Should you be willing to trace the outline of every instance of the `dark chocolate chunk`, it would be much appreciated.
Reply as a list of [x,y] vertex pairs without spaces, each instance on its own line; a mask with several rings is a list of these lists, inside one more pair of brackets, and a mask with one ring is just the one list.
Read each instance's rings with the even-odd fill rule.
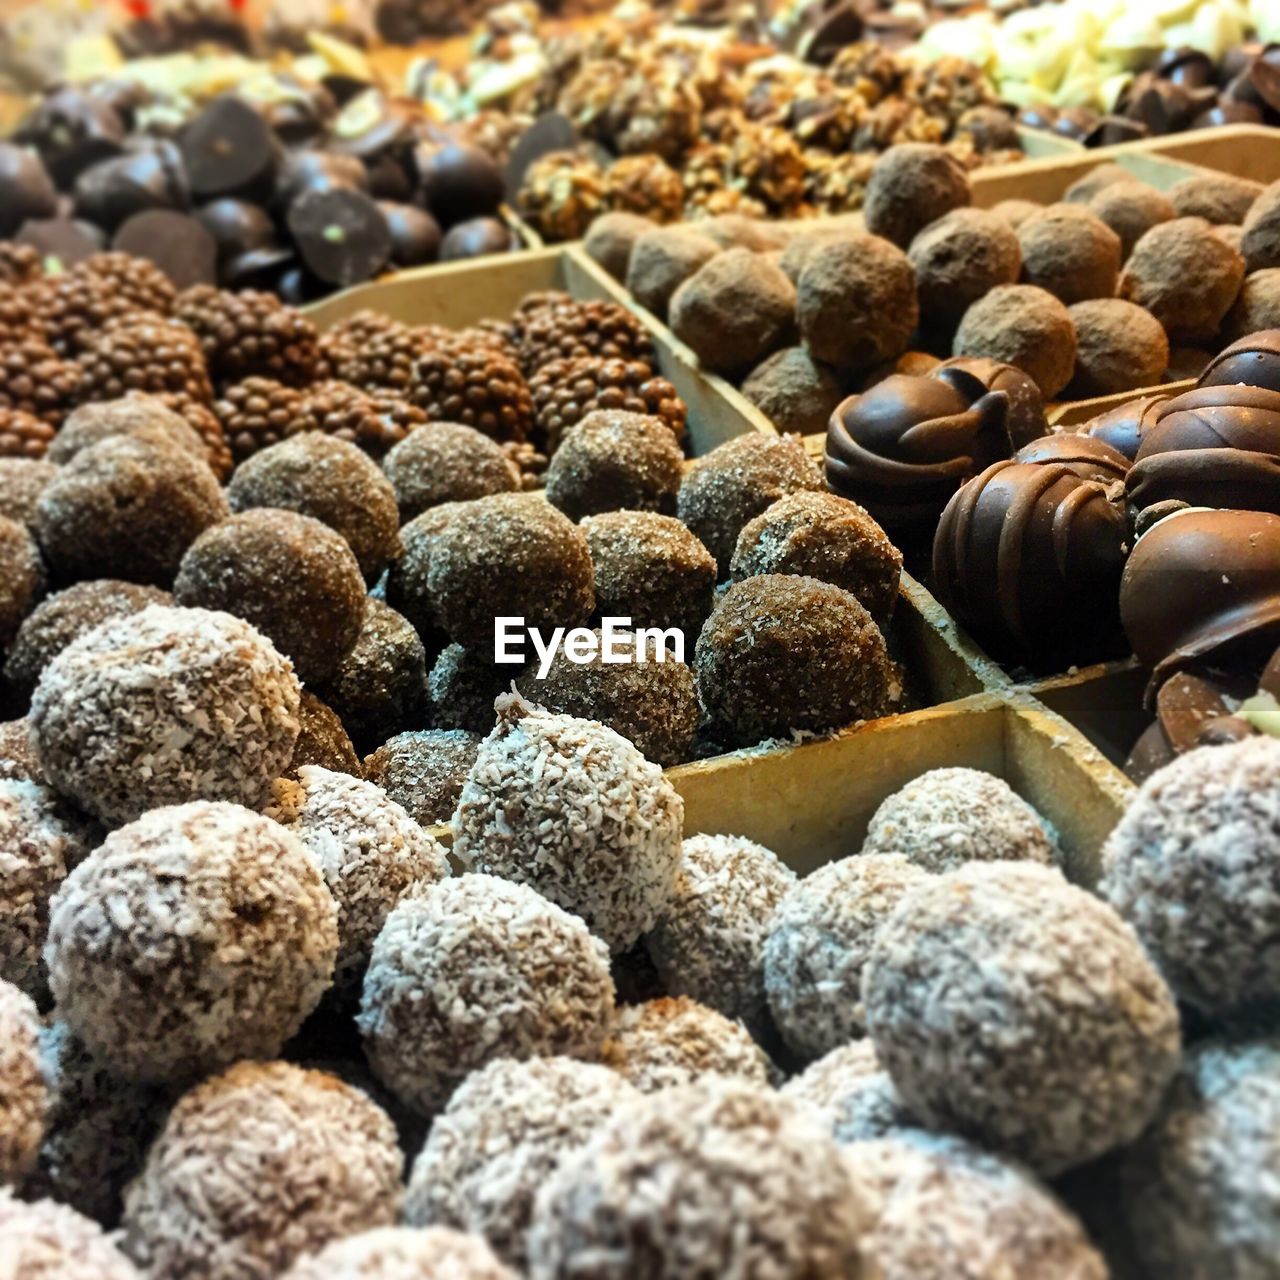
[[57,90],[40,100],[22,121],[15,132],[15,140],[36,149],[58,187],[68,188],[83,170],[99,161],[121,153],[125,139],[125,127],[119,115],[108,101],[76,87],[66,87]]
[[451,143],[441,147],[419,146],[415,153],[421,195],[427,207],[442,225],[447,226],[496,213],[503,200],[504,191],[502,174],[493,160],[478,148],[460,143]]
[[392,239],[385,215],[369,195],[353,190],[307,191],[292,203],[287,216],[288,225],[304,263],[313,275],[327,283],[344,287],[370,279],[386,266],[391,256]]
[[442,262],[508,252],[517,246],[516,236],[501,220],[491,217],[483,217],[456,224],[449,231],[442,242],[439,256]]
[[170,210],[151,210],[133,216],[118,228],[112,242],[112,248],[152,262],[162,270],[179,290],[198,284],[216,284],[218,244],[196,217]]
[[413,205],[383,201],[378,204],[386,218],[392,241],[392,259],[398,266],[411,267],[435,261],[440,253],[442,238],[440,226],[432,216],[424,210]]
[[185,209],[190,198],[181,157],[174,144],[166,140],[148,140],[122,155],[95,164],[81,174],[74,187],[74,209],[77,216],[111,230],[135,214],[151,209]]
[[212,101],[181,132],[181,148],[192,192],[200,199],[234,196],[247,199],[266,199],[272,191],[281,158],[280,145],[263,114],[235,95],[225,95]]
[[220,260],[227,261],[253,251],[274,247],[277,239],[275,224],[265,209],[260,205],[234,198],[222,198],[204,205],[196,211],[196,217],[216,242]]
[[0,236],[11,236],[26,220],[51,218],[57,213],[57,197],[52,181],[38,157],[23,147],[0,142]]

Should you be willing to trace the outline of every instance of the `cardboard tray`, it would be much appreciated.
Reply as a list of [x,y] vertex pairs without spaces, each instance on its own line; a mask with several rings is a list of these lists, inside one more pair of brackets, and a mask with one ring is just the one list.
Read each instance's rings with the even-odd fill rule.
[[1202,167],[1267,184],[1280,180],[1280,129],[1256,124],[1236,124],[1163,136],[1123,145],[1119,150],[1160,156],[1170,160]]

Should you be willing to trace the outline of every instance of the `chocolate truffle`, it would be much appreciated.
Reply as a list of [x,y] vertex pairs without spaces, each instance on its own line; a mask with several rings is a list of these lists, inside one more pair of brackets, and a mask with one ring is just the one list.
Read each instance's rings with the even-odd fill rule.
[[70,1208],[49,1199],[21,1202],[7,1188],[0,1188],[0,1228],[5,1240],[7,1265],[11,1263],[15,1274],[35,1280],[143,1280],[142,1275],[120,1251],[98,1224]]
[[1078,476],[1105,484],[1125,480],[1131,468],[1130,459],[1102,439],[1067,429],[1048,435],[1023,447],[1013,456],[1013,461],[1041,464],[1062,464]]
[[1252,333],[1235,341],[1212,358],[1204,368],[1197,385],[1203,387],[1242,383],[1280,393],[1280,328]]
[[1262,330],[1280,330],[1280,267],[1253,272],[1246,277],[1237,299],[1227,317],[1225,327],[1227,333],[1237,337],[1246,337]]
[[1109,162],[1097,166],[1068,186],[1063,195],[1064,202],[1087,205],[1097,193],[1110,185],[1122,182],[1130,182],[1134,180],[1132,172],[1118,164]]
[[969,306],[997,286],[1017,283],[1022,265],[1022,252],[1017,234],[994,212],[966,207],[956,209],[924,227],[910,242],[908,257],[915,271],[920,311],[926,324],[945,327],[956,324]]
[[141,612],[104,623],[67,646],[44,670],[33,696],[29,725],[41,765],[57,789],[109,825],[126,823],[153,808],[200,798],[235,800],[254,807],[265,798],[271,781],[288,766],[298,733],[299,686],[290,666],[267,639],[243,621],[226,614],[151,605]]
[[52,182],[39,157],[25,148],[8,143],[0,143],[0,224],[0,235],[7,239],[13,236],[27,220],[52,218],[57,211],[57,195]]
[[1179,214],[1170,198],[1154,188],[1138,181],[1110,183],[1097,192],[1087,203],[1086,208],[1104,222],[1120,239],[1121,261],[1126,260],[1139,238],[1154,225],[1174,219]]
[[1043,206],[1031,200],[1019,199],[1008,199],[999,202],[991,207],[991,212],[999,216],[1011,227],[1016,231],[1027,219],[1040,211]]
[[21,719],[0,723],[0,779],[25,780],[45,784],[47,780],[40,766],[30,739],[28,719]]
[[44,593],[46,585],[46,574],[39,548],[25,526],[7,518],[0,518],[0,568],[4,568],[0,580],[0,651],[6,649],[18,633],[22,624]]
[[1201,218],[1180,218],[1155,226],[1140,238],[1126,263],[1118,285],[1119,296],[1146,308],[1160,321],[1173,343],[1193,344],[1212,340],[1239,292],[1245,273],[1245,260]]
[[496,441],[469,426],[439,421],[414,431],[390,450],[383,461],[383,470],[392,487],[402,522],[406,523],[428,509],[446,502],[458,502],[521,489],[520,471]]
[[450,228],[441,242],[439,256],[441,263],[507,252],[519,246],[519,242],[514,232],[500,219],[486,216],[461,222]]
[[923,228],[955,209],[970,204],[972,195],[968,179],[960,162],[940,145],[906,142],[889,148],[876,162],[867,185],[862,213],[868,230],[874,235],[883,237],[905,249]]
[[820,471],[796,437],[776,437],[752,433],[732,439],[691,464],[681,484],[677,502],[678,515],[716,558],[719,572],[725,577],[742,528],[779,498],[802,490],[822,491],[823,485]]
[[349,545],[367,582],[373,582],[398,554],[398,515],[393,486],[364,451],[350,442],[310,430],[266,448],[240,464],[226,488],[231,511],[240,512],[263,507],[280,508],[317,520],[340,534]]
[[521,1061],[505,1057],[491,1062],[466,1077],[432,1125],[425,1145],[415,1161],[406,1194],[404,1221],[413,1226],[447,1225],[483,1237],[507,1263],[522,1270],[527,1266],[526,1237],[536,1194],[566,1156],[580,1149],[615,1112],[638,1096],[629,1083],[607,1067],[563,1056]]
[[661,227],[643,234],[634,243],[625,279],[627,289],[638,303],[662,319],[666,318],[672,296],[682,284],[722,251],[719,244],[692,226]]
[[[155,810],[116,831],[66,878],[52,900],[45,957],[60,1016],[111,1070],[133,1080],[165,1083],[194,1078],[244,1057],[272,1057],[301,1024],[330,983],[339,943],[335,904],[308,849],[277,824],[236,804],[199,801]],[[154,963],[157,953],[169,958],[159,970]]]
[[928,878],[908,892],[873,942],[863,987],[869,1033],[904,1102],[929,1124],[971,1137],[1052,1177],[1135,1138],[1151,1119],[1179,1059],[1178,1009],[1131,928],[1108,905],[1064,880],[1058,871],[1030,863],[974,862],[946,875]]
[[1161,383],[1169,363],[1169,342],[1160,321],[1142,307],[1115,297],[1099,298],[1075,303],[1069,310],[1077,339],[1076,368],[1067,393],[1072,398],[1083,399],[1114,394]]
[[40,1022],[36,1006],[29,996],[6,981],[0,979],[0,1185],[21,1183],[34,1165],[45,1128],[49,1099],[46,1083],[42,1075],[38,1037]]
[[780,432],[807,435],[822,431],[835,408],[844,397],[843,384],[834,370],[814,359],[805,346],[787,347],[772,355],[747,376],[741,388],[743,395],[765,414]]
[[1257,198],[1243,222],[1242,251],[1249,272],[1280,266],[1280,180],[1266,188]]
[[1183,179],[1171,188],[1168,195],[1178,217],[1200,217],[1215,225],[1238,225],[1243,223],[1251,208],[1263,191],[1263,184],[1226,173],[1205,173]]
[[1046,399],[1051,399],[1067,385],[1075,369],[1076,337],[1070,313],[1062,302],[1046,291],[1030,284],[1000,286],[969,307],[960,323],[953,345],[954,355],[986,357],[1016,366],[1031,376]]
[[832,1135],[841,1146],[893,1135],[905,1129],[919,1130],[921,1124],[906,1108],[894,1089],[892,1081],[877,1057],[874,1045],[869,1039],[859,1039],[840,1045],[809,1065],[803,1072],[791,1078],[781,1089],[783,1096],[803,1101],[818,1109],[829,1126]]
[[326,191],[315,189],[303,192],[289,206],[286,221],[299,255],[311,273],[326,284],[344,288],[370,279],[385,267],[391,256],[392,240],[386,216],[373,199],[358,190],[337,188]]
[[649,218],[626,212],[612,212],[601,215],[593,222],[584,239],[583,249],[617,281],[626,282],[633,250],[640,237],[655,229],[657,224]]
[[407,618],[424,639],[424,644],[431,644],[433,648],[444,642],[437,605],[429,589],[429,570],[439,534],[447,524],[466,504],[457,501],[432,507],[403,526],[400,531],[402,554],[390,567],[385,587],[386,602]]
[[1042,436],[1049,430],[1043,397],[1034,379],[1016,366],[986,357],[959,356],[947,359],[924,371],[935,377],[954,381],[956,373],[947,371],[961,371],[976,380],[985,392],[1003,392],[1008,401],[1007,427],[1012,446],[1017,448]]
[[1081,205],[1062,203],[1049,206],[1021,224],[1017,233],[1022,255],[1022,272],[1025,283],[1044,289],[1069,304],[1092,298],[1105,298],[1114,295],[1122,259],[1120,238],[1104,221]]
[[491,650],[472,651],[456,643],[442,649],[428,676],[428,688],[431,701],[431,723],[438,728],[466,730],[481,736],[487,735],[496,723],[495,700],[501,694],[510,691],[514,671],[509,666],[493,664]]
[[58,467],[47,461],[28,458],[0,458],[0,517],[33,527],[39,496],[58,474]]
[[278,1276],[299,1258],[353,1233],[395,1223],[400,1208],[403,1158],[391,1119],[361,1091],[326,1073],[278,1062],[242,1062],[192,1088],[177,1101],[126,1196],[123,1231],[126,1250],[148,1274]]
[[799,574],[831,583],[854,595],[880,627],[886,626],[892,615],[900,584],[902,557],[876,522],[861,506],[834,494],[804,491],[783,497],[742,528],[730,568],[735,582],[763,574]]
[[61,464],[69,462],[83,450],[105,439],[133,434],[155,443],[168,443],[198,459],[208,460],[207,449],[200,436],[182,416],[155,397],[134,392],[115,400],[94,402],[80,406],[69,413],[51,444],[47,456],[50,461]]
[[1149,395],[1131,401],[1096,416],[1079,428],[1080,434],[1100,441],[1115,449],[1131,461],[1135,458],[1142,440],[1154,425],[1158,412],[1169,397],[1162,395]]
[[295,777],[300,766],[314,765],[362,778],[363,772],[360,761],[340,719],[334,711],[312,693],[304,690],[301,696],[299,715],[300,730],[291,760],[285,776]]
[[780,267],[765,257],[742,247],[721,252],[681,284],[670,299],[669,322],[672,331],[695,352],[703,366],[711,372],[736,380],[742,378],[768,356],[787,344],[794,327],[797,291]]
[[365,776],[383,790],[389,798],[404,808],[411,818],[424,827],[447,823],[455,810],[464,784],[477,755],[481,739],[479,734],[464,730],[432,729],[401,733],[384,743],[364,761]]
[[485,875],[469,874],[439,882],[395,907],[375,942],[357,1020],[371,1067],[402,1102],[426,1116],[444,1107],[455,1088],[474,1070],[499,1057],[522,1059],[560,1055],[594,1059],[606,1037],[613,1017],[614,995],[605,945],[591,935],[583,922],[524,885]]
[[853,232],[825,244],[808,258],[796,284],[796,317],[802,338],[811,356],[853,376],[901,355],[907,348],[919,317],[914,268],[904,252],[884,238]]
[[517,1280],[516,1275],[502,1264],[484,1239],[437,1226],[422,1230],[405,1227],[382,1227],[333,1241],[318,1252],[306,1255],[283,1275],[280,1280],[415,1280],[426,1275],[454,1280]]

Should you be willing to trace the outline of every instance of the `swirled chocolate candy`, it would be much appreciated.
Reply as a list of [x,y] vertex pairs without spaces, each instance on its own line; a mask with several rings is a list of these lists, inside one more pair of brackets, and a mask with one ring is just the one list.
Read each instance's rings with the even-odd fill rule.
[[973,376],[989,391],[1005,392],[1009,401],[1007,422],[1011,440],[1015,449],[1044,435],[1048,429],[1043,396],[1034,379],[1017,366],[982,356],[961,356],[948,359],[929,372],[935,378],[945,370],[954,369],[961,370]]
[[1132,460],[1136,457],[1144,436],[1154,426],[1159,409],[1168,399],[1166,395],[1157,394],[1134,399],[1094,417],[1082,426],[1076,434],[1101,440]]
[[1198,387],[1218,386],[1242,383],[1280,393],[1280,329],[1270,329],[1250,334],[1227,347],[1211,360],[1199,379]]
[[947,504],[936,533],[933,552],[933,585],[938,597],[994,658],[1046,672],[1112,656],[1123,650],[1116,599],[1126,551],[1127,525],[1122,507],[1114,498],[1115,487],[1084,479],[1062,463],[997,462],[963,485]]
[[1055,463],[1065,466],[1081,478],[1095,480],[1104,484],[1123,482],[1130,468],[1130,461],[1125,455],[1102,439],[1070,430],[1042,437],[1021,448],[1013,457],[1015,462],[1040,464]]

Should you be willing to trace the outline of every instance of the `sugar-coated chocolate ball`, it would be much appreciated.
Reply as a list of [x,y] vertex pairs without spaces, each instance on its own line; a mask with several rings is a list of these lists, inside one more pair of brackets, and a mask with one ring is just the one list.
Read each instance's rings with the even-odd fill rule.
[[40,495],[58,474],[58,466],[45,460],[2,457],[0,461],[0,516],[32,528]]
[[888,149],[876,162],[868,182],[862,213],[869,231],[905,248],[920,230],[957,208],[971,203],[971,187],[963,165],[942,146],[929,143],[901,143]]
[[477,755],[481,739],[479,734],[459,729],[427,729],[401,733],[384,743],[364,761],[365,776],[379,787],[420,825],[426,827],[448,822],[456,807],[464,784]]
[[1067,385],[1075,369],[1076,337],[1069,311],[1061,301],[1043,289],[1029,284],[1000,286],[969,307],[961,321],[953,345],[954,356],[986,357],[1013,365],[1032,376],[1045,399],[1052,399]]
[[678,288],[702,267],[721,252],[721,245],[692,226],[658,227],[643,234],[635,241],[629,261],[625,281],[627,289],[638,303],[662,319],[666,318],[671,299]]
[[467,425],[438,422],[414,431],[390,450],[383,461],[383,470],[392,487],[402,522],[408,522],[433,506],[521,490],[520,470],[493,439]]
[[920,311],[927,325],[956,323],[968,306],[997,286],[1016,283],[1023,263],[1019,237],[1004,219],[989,210],[957,208],[921,229],[910,242],[908,257],[915,272]]
[[485,737],[496,723],[495,700],[499,695],[510,690],[513,668],[494,664],[489,653],[467,649],[457,644],[451,644],[440,653],[428,676],[431,722],[437,728],[466,730]]
[[438,534],[466,504],[459,502],[449,502],[430,508],[403,526],[400,532],[402,551],[400,558],[391,565],[385,585],[386,602],[408,619],[426,643],[434,649],[448,640],[442,631],[438,608],[429,586],[429,569],[438,544]]
[[1249,272],[1280,266],[1280,180],[1266,187],[1253,203],[1243,221],[1241,249]]
[[286,776],[293,777],[302,765],[314,765],[359,777],[363,774],[360,760],[341,720],[331,708],[309,691],[302,690],[299,712],[300,731]]
[[1170,197],[1144,183],[1136,181],[1110,183],[1096,193],[1087,203],[1086,208],[1100,219],[1120,238],[1121,260],[1126,259],[1139,238],[1151,227],[1180,215]]
[[486,1240],[442,1227],[419,1229],[407,1227],[381,1227],[331,1242],[316,1253],[305,1256],[285,1273],[281,1280],[418,1280],[422,1277],[438,1277],[442,1280],[517,1280],[516,1275],[501,1263]]
[[47,456],[51,462],[64,465],[84,450],[106,439],[122,436],[135,436],[157,443],[167,443],[196,458],[207,461],[207,450],[200,436],[181,415],[154,397],[134,392],[119,399],[93,402],[80,406],[69,413],[51,444]]
[[658,225],[649,218],[631,213],[618,211],[604,214],[594,220],[584,239],[583,249],[617,281],[626,282],[633,249],[640,238]]
[[1169,190],[1168,195],[1179,217],[1201,217],[1215,225],[1240,225],[1264,189],[1263,184],[1227,173],[1204,173],[1181,180]]
[[0,652],[8,648],[44,592],[46,585],[46,573],[39,549],[25,526],[7,518],[0,518],[0,610]]
[[834,370],[814,359],[805,346],[793,346],[776,352],[753,370],[742,384],[742,393],[783,433],[814,434],[824,430],[829,417],[844,396],[843,383]]
[[1079,302],[1069,308],[1077,342],[1075,371],[1068,392],[1074,398],[1093,398],[1160,384],[1169,365],[1170,352],[1168,338],[1159,320],[1144,308],[1119,298],[1106,297]]
[[42,1073],[39,1046],[40,1019],[34,1001],[20,989],[0,978],[0,1186],[20,1183],[34,1166],[45,1129],[49,1102],[48,1088]]
[[116,1246],[100,1225],[72,1209],[50,1199],[20,1200],[7,1188],[0,1188],[0,1229],[5,1241],[5,1261],[22,1280],[143,1280],[142,1274]]
[[806,1102],[820,1111],[836,1141],[843,1146],[920,1128],[920,1124],[902,1102],[869,1039],[858,1039],[841,1044],[807,1066],[804,1071],[788,1080],[781,1090],[784,1096]]

